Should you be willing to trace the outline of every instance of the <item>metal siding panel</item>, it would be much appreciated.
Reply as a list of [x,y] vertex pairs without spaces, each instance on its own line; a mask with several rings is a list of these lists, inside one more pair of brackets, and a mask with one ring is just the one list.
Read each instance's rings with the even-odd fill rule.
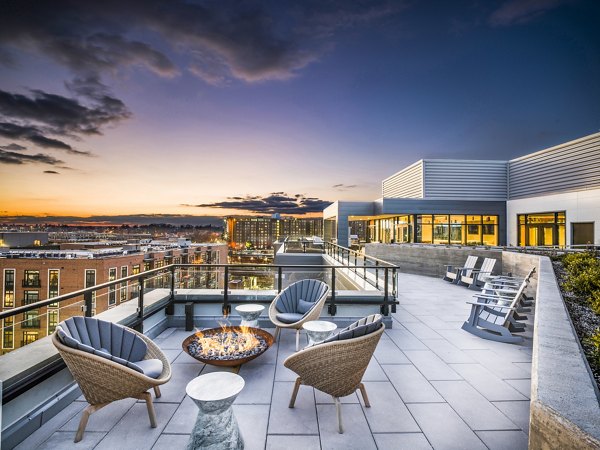
[[424,185],[427,199],[439,199],[500,200],[505,200],[507,195],[507,182],[508,170],[506,161],[438,160],[424,160],[424,167],[425,180]]
[[523,198],[600,187],[600,134],[595,134],[586,138],[509,161],[509,170],[510,178],[509,199]]
[[403,170],[382,182],[382,191],[383,197],[394,198],[423,198],[423,185],[422,178],[423,168],[422,161]]

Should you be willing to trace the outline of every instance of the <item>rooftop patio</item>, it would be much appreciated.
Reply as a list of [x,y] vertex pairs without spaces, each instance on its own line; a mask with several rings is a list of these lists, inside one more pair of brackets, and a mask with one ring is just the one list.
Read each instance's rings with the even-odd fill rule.
[[[233,406],[247,449],[320,449],[421,448],[516,449],[527,448],[531,371],[533,314],[529,314],[525,343],[519,345],[499,343],[474,337],[460,328],[471,308],[464,302],[471,299],[473,291],[433,278],[399,273],[399,306],[393,316],[393,327],[385,331],[363,379],[372,405],[366,409],[356,393],[343,399],[344,434],[338,434],[335,408],[331,398],[309,387],[301,386],[295,409],[287,408],[296,374],[283,367],[283,360],[295,350],[294,332],[283,330],[280,340],[263,355],[242,367],[239,373],[247,383]],[[87,404],[81,396],[19,445],[17,449],[185,449],[198,409],[185,394],[185,385],[197,375],[223,369],[201,364],[182,351],[181,342],[191,333],[170,327],[155,339],[172,363],[173,377],[162,389],[163,396],[155,400],[158,428],[150,428],[145,405],[135,400],[120,400],[91,415],[83,441],[77,444],[73,443],[81,412]]]

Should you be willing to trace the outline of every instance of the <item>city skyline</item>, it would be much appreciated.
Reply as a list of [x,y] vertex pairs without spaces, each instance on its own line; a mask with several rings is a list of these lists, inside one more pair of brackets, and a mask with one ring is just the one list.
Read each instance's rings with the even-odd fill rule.
[[600,127],[600,34],[596,25],[600,4],[591,1],[511,0],[494,2],[344,2],[262,3],[142,2],[87,4],[72,2],[3,2],[0,12],[0,218],[18,216],[220,216],[250,213],[315,214],[335,199],[370,200],[381,196],[380,181],[419,158],[508,159],[599,131]]

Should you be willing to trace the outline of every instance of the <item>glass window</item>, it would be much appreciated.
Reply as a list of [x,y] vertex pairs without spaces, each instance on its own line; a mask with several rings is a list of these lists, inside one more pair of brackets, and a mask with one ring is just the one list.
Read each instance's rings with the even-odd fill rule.
[[[50,269],[48,273],[48,298],[51,298],[59,296],[59,269]],[[48,305],[49,308],[56,308],[59,306],[58,302]]]
[[27,345],[34,342],[38,339],[39,333],[37,332],[30,331],[27,331],[23,332],[23,337],[22,346]]
[[433,229],[432,231],[433,215],[417,215],[416,218],[417,223],[416,234],[416,241],[422,243],[433,243]]
[[2,345],[3,349],[10,349],[14,348],[14,339],[13,341],[14,333],[14,326],[13,317],[8,317],[3,320],[3,340]]
[[[85,274],[85,288],[89,288],[92,287],[96,285],[96,270],[94,269],[86,269]],[[96,291],[92,292],[92,316],[96,315],[95,314],[96,302]]]
[[41,285],[40,274],[39,270],[25,270],[24,272],[23,287],[40,287]]
[[449,244],[449,215],[435,215],[434,218],[433,239],[433,243],[438,244]]
[[[128,282],[124,282],[120,284],[120,302],[123,302],[127,300],[127,293],[128,289],[127,288]],[[123,278],[127,277],[128,273],[128,267],[126,266],[122,266],[121,269],[121,278]]]
[[8,308],[14,307],[15,283],[14,284],[15,276],[15,269],[4,269],[4,288],[3,303],[3,307]]
[[[116,304],[116,289],[115,285],[113,285],[108,288],[108,306],[112,306]],[[109,270],[109,274],[108,281],[114,281],[116,280],[117,268],[110,268]]]
[[[23,321],[21,325],[22,328],[40,328],[39,312],[38,308],[30,311],[23,313]],[[24,299],[23,304],[28,305],[39,301],[39,291],[24,291]]]
[[139,274],[140,272],[140,265],[138,264],[133,266],[132,267],[132,275]]
[[564,246],[566,243],[566,230],[565,225],[566,217],[565,212],[551,212],[549,213],[544,213],[524,214],[518,215],[519,230],[518,239],[519,237],[518,246]]
[[450,244],[466,244],[466,233],[467,229],[465,224],[466,220],[464,215],[451,215],[450,218]]
[[49,335],[54,332],[57,325],[59,321],[59,310],[55,309],[53,310],[48,310],[48,335]]

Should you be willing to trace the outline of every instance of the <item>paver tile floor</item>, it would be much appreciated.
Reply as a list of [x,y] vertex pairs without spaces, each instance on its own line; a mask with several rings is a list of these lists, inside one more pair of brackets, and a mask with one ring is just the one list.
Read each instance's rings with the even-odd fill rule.
[[[247,384],[234,403],[234,409],[247,449],[429,449],[527,449],[533,313],[528,314],[525,342],[519,345],[498,343],[476,337],[460,329],[471,308],[464,302],[472,298],[473,291],[434,278],[399,274],[399,306],[393,316],[393,327],[386,330],[363,379],[372,405],[367,409],[355,393],[341,400],[345,434],[338,434],[334,403],[330,397],[309,387],[301,386],[294,409],[287,408],[296,374],[283,367],[283,360],[294,351],[295,337],[293,331],[283,330],[280,341],[260,357],[242,367],[239,373]],[[181,341],[191,333],[170,327],[155,339],[172,363],[173,379],[162,388],[163,396],[155,402],[158,428],[150,428],[145,405],[132,399],[115,402],[91,416],[83,441],[74,445],[73,440],[82,410],[87,404],[82,397],[75,401],[19,445],[17,449],[139,449],[174,450],[185,447],[197,413],[196,407],[185,394],[186,384],[200,374],[223,369],[201,364],[181,351]]]

